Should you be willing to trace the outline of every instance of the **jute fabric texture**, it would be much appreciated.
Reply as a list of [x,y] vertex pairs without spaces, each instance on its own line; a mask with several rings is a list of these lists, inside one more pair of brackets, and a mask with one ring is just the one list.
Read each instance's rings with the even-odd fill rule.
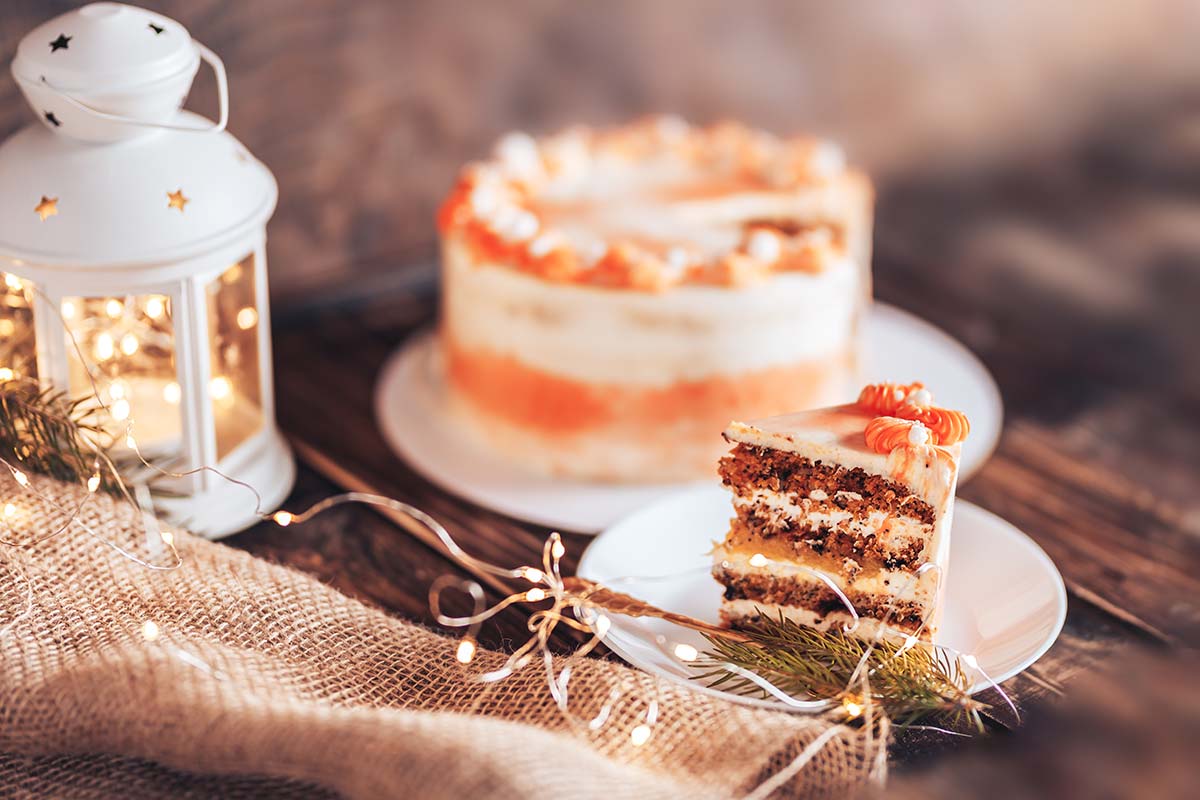
[[[864,730],[824,719],[739,706],[598,658],[571,658],[569,715],[555,705],[539,662],[497,683],[480,683],[475,676],[504,662],[502,654],[482,651],[468,667],[455,660],[456,640],[363,605],[298,572],[186,534],[175,534],[183,564],[170,572],[150,569],[113,550],[110,543],[146,559],[169,563],[169,553],[147,537],[140,513],[120,502],[46,479],[32,478],[33,496],[6,477],[0,487],[0,502],[15,504],[3,539],[25,545],[62,527],[82,500],[79,522],[33,546],[0,545],[0,797],[233,797],[465,798],[470,797],[634,798],[764,796],[845,796],[883,775],[884,743]],[[639,747],[630,738],[653,704],[658,714],[649,739]],[[608,707],[604,724],[588,725]],[[147,621],[157,626],[157,635],[145,635]]]

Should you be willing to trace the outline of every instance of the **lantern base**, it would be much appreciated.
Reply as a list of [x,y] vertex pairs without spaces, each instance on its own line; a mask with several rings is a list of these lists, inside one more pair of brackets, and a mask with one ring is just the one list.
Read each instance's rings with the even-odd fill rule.
[[208,539],[219,539],[245,530],[262,521],[262,516],[276,510],[291,491],[297,473],[290,447],[273,425],[263,436],[260,444],[249,452],[236,452],[233,459],[220,462],[217,467],[223,474],[249,485],[258,493],[259,499],[245,486],[218,478],[214,486],[210,489],[185,496],[155,497],[155,505],[168,521]]

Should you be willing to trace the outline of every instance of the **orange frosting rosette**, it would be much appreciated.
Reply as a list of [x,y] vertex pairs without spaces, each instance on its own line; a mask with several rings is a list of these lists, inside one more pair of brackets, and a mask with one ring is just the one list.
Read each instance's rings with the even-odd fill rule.
[[971,427],[966,415],[959,411],[942,408],[932,405],[932,398],[921,382],[869,384],[861,391],[857,401],[859,407],[877,415],[868,425],[864,433],[868,447],[880,453],[888,453],[897,447],[928,444],[948,446],[964,441]]
[[878,415],[892,416],[906,401],[912,393],[924,389],[924,384],[920,382],[906,383],[881,383],[868,385],[861,391],[857,401],[859,406]]

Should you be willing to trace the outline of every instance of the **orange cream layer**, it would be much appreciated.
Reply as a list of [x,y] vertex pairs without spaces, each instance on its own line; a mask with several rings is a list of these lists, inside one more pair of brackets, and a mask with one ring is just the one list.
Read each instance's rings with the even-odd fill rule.
[[[733,418],[770,414],[825,404],[846,395],[846,386],[856,373],[853,351],[819,359],[736,374],[719,374],[703,380],[680,381],[662,388],[588,383],[557,376],[529,367],[516,358],[479,349],[464,349],[445,334],[442,338],[449,384],[480,410],[520,427],[567,436],[619,423],[635,436],[686,419],[690,425],[717,432]],[[637,440],[626,440],[622,446],[637,447]]]

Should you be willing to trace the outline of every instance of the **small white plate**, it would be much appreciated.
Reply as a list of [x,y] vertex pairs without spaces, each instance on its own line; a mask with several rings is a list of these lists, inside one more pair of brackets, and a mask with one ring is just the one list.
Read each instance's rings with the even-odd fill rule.
[[[693,484],[632,484],[597,483],[533,474],[518,469],[472,440],[447,414],[440,356],[434,336],[428,333],[411,336],[384,365],[377,383],[375,398],[376,415],[383,434],[392,449],[429,480],[471,501],[513,517],[560,530],[594,534],[645,505]],[[971,434],[964,444],[960,481],[964,480],[982,465],[997,444],[1002,422],[1002,405],[998,389],[987,370],[965,347],[932,325],[908,313],[882,303],[875,303],[867,320],[867,382],[920,379],[936,389],[937,402],[964,411],[971,421]]]
[[[964,500],[956,501],[943,617],[936,643],[959,653],[975,655],[982,673],[973,674],[974,691],[1009,678],[1030,666],[1053,644],[1064,623],[1068,603],[1063,580],[1050,558],[1032,539],[1001,518]],[[709,575],[711,546],[724,537],[732,512],[729,492],[717,485],[711,485],[678,492],[624,519],[598,536],[588,547],[579,563],[578,575],[669,610],[719,625],[721,586]],[[694,680],[688,666],[665,653],[655,637],[664,637],[669,644],[688,643],[703,652],[710,647],[700,634],[661,619],[614,616],[605,643],[626,661],[646,671],[712,693],[733,697]],[[783,705],[775,701],[735,698],[752,704]]]

